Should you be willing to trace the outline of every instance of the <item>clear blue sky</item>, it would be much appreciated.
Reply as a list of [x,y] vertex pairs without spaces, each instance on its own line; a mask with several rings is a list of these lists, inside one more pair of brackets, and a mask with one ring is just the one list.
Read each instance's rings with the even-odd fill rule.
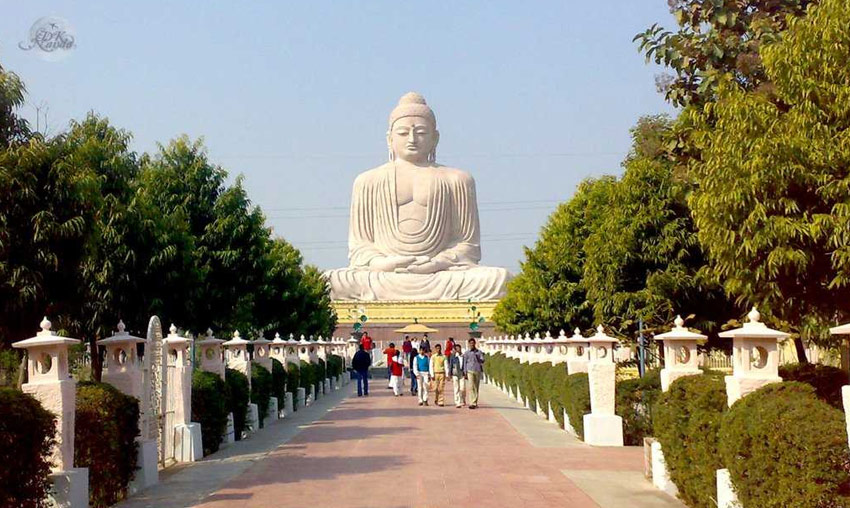
[[[182,133],[205,139],[211,160],[244,177],[250,197],[265,210],[274,231],[301,249],[308,261],[326,269],[347,265],[347,208],[355,175],[386,160],[386,118],[400,95],[412,89],[423,94],[435,110],[441,135],[437,161],[469,170],[476,179],[481,212],[483,263],[518,269],[524,243],[530,246],[556,204],[570,197],[579,181],[589,176],[620,172],[620,162],[630,146],[628,130],[641,115],[670,111],[654,87],[655,66],[646,64],[630,39],[654,22],[673,25],[666,0],[429,2],[318,2],[217,2],[1,1],[0,6],[0,63],[25,79],[29,92],[25,116],[35,119],[35,105],[47,105],[50,130],[54,133],[92,109],[134,134],[134,149],[146,152]],[[37,18],[52,14],[67,19],[76,31],[77,47],[67,59],[49,63],[17,48]]]

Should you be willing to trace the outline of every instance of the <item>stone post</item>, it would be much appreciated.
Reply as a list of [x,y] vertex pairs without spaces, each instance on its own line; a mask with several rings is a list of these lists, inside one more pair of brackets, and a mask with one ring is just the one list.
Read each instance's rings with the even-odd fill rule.
[[590,351],[588,345],[588,340],[582,336],[579,328],[575,328],[573,336],[566,340],[567,348],[567,371],[568,375],[583,372],[588,372],[589,355]]
[[251,341],[253,348],[252,360],[259,365],[271,372],[272,368],[270,349],[271,342],[261,336]]
[[733,375],[725,377],[728,404],[730,407],[740,398],[768,384],[782,381],[778,374],[779,360],[778,341],[788,338],[790,334],[768,328],[765,324],[760,322],[760,314],[754,306],[748,315],[749,321],[739,328],[719,333],[720,338],[733,338]]
[[590,445],[603,446],[623,446],[623,437],[622,418],[615,414],[615,388],[616,366],[613,353],[614,347],[619,341],[615,338],[606,335],[603,328],[600,324],[595,335],[587,339],[590,357],[588,364],[588,370],[591,406],[591,413],[584,415],[585,442]]
[[[124,321],[119,321],[116,332],[113,336],[98,341],[98,346],[104,347],[106,352],[106,362],[101,381],[111,384],[124,393],[141,401],[145,399],[143,382],[144,368],[138,353],[138,345],[146,343],[145,339],[131,335],[126,331]],[[158,483],[158,444],[156,439],[145,439],[137,437],[138,445],[137,464],[139,469],[129,487],[130,492],[134,493]],[[142,416],[140,410],[140,430]]]
[[[41,330],[34,337],[11,344],[14,348],[25,349],[27,353],[27,370],[28,382],[22,385],[22,391],[32,396],[39,401],[44,408],[56,416],[56,443],[51,453],[52,472],[49,478],[53,486],[48,496],[53,505],[63,508],[79,508],[88,507],[88,468],[74,468],[74,433],[76,398],[76,383],[69,375],[68,347],[79,344],[79,340],[60,336],[51,331],[51,322],[45,317],[40,324]],[[6,464],[2,467],[14,467],[14,464]]]
[[[662,391],[666,392],[672,382],[681,377],[703,374],[698,365],[698,344],[704,343],[707,337],[699,333],[692,332],[684,326],[684,321],[681,316],[677,316],[671,331],[655,336],[654,339],[662,342],[665,366],[660,373]],[[651,445],[651,454],[652,482],[655,487],[675,497],[679,491],[671,480],[668,472],[661,443],[654,440]]]
[[[251,364],[247,349],[249,342],[241,337],[240,331],[234,331],[232,339],[222,344],[225,349],[225,359],[228,368],[239,371],[246,375],[250,391],[252,375]],[[247,419],[249,420],[249,428],[255,431],[259,428],[258,408],[256,404],[249,402]]]
[[173,391],[175,399],[174,414],[174,429],[165,429],[165,432],[174,432],[174,457],[177,462],[192,462],[201,459],[203,455],[201,427],[199,423],[191,422],[191,406],[192,362],[190,348],[192,339],[178,335],[176,326],[172,323],[169,335],[163,340],[163,344],[167,358],[168,385],[169,391]]
[[[846,424],[848,436],[850,440],[850,385],[846,385],[842,387],[842,396],[843,406],[845,413]],[[850,336],[850,323],[839,326],[830,329],[830,333],[834,335]]]
[[655,340],[662,342],[665,366],[660,372],[661,384],[662,391],[666,392],[672,382],[681,377],[703,374],[698,365],[698,344],[704,343],[708,338],[703,334],[692,332],[684,326],[684,320],[678,315],[674,322],[674,327],[668,332],[655,336]]
[[[760,314],[754,306],[748,315],[748,322],[739,328],[720,333],[720,338],[733,338],[733,375],[725,377],[727,397],[727,402],[730,407],[739,399],[756,390],[769,384],[783,381],[778,374],[779,360],[778,341],[788,338],[789,334],[768,328],[765,324],[760,322]],[[737,498],[728,469],[723,468],[716,471],[717,497],[719,508],[741,508]]]
[[208,328],[205,338],[195,342],[195,346],[199,349],[200,355],[200,368],[204,371],[214,373],[225,379],[225,364],[223,356],[222,345],[225,341],[214,336],[212,330]]
[[552,339],[551,345],[552,351],[550,360],[554,366],[562,364],[566,364],[568,348],[567,344],[569,339],[566,336],[564,330],[560,330],[558,337]]
[[270,355],[271,359],[276,360],[286,369],[287,368],[286,351],[286,341],[281,338],[279,333],[275,333],[275,337],[270,344]]

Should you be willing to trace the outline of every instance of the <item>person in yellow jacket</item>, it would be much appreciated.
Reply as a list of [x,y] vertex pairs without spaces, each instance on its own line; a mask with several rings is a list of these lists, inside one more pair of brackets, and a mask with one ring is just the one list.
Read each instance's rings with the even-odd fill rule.
[[429,370],[434,383],[435,397],[435,402],[437,406],[444,406],[444,396],[447,364],[445,355],[443,355],[441,349],[442,349],[440,344],[436,344],[434,347],[434,352],[431,357]]

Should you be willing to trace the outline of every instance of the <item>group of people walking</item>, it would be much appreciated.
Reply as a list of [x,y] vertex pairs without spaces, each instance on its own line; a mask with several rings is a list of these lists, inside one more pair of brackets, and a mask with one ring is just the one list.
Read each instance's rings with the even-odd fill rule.
[[[434,391],[434,401],[437,406],[445,406],[446,380],[451,379],[454,391],[454,403],[457,408],[466,406],[470,409],[478,408],[478,394],[485,358],[483,352],[477,349],[475,338],[469,339],[466,351],[450,337],[445,344],[445,355],[441,344],[436,344],[432,347],[427,335],[421,340],[406,336],[400,350],[392,343],[382,352],[387,356],[388,380],[388,388],[392,389],[395,396],[402,396],[404,389],[404,379],[410,377],[410,394],[418,396],[418,405],[429,406],[429,392]],[[359,350],[354,356],[351,364],[358,377],[358,396],[368,396],[368,371],[371,364],[371,352],[366,350],[366,345],[361,342]]]

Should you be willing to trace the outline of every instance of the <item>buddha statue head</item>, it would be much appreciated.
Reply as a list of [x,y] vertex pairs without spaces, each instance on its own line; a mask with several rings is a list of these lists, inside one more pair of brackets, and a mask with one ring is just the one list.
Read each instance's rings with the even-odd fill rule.
[[436,149],[439,139],[439,133],[436,127],[436,121],[434,113],[420,94],[414,92],[410,92],[401,97],[397,105],[390,114],[387,138],[390,161],[400,159],[415,165],[425,165],[435,162],[436,156]]

